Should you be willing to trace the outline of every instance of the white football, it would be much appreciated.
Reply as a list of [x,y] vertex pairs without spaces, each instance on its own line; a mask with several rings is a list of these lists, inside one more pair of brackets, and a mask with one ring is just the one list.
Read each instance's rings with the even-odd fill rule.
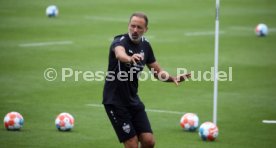
[[207,141],[213,141],[217,138],[218,134],[219,131],[217,126],[214,123],[210,122],[204,122],[199,128],[199,136],[200,136],[202,140]]
[[4,125],[7,130],[20,130],[22,128],[24,121],[23,117],[20,113],[16,112],[9,112],[4,118]]
[[74,126],[74,118],[71,114],[64,112],[62,113],[60,113],[56,118],[55,122],[56,128],[60,131],[70,131]]
[[266,24],[260,23],[262,24],[258,24],[255,29],[255,32],[257,36],[262,36],[260,37],[264,36],[267,36],[268,34],[268,28]]
[[54,17],[58,16],[59,12],[58,7],[55,5],[51,5],[47,7],[46,10],[46,15],[49,17]]
[[183,115],[180,120],[180,126],[185,130],[190,131],[194,131],[198,128],[199,124],[199,119],[197,115],[193,113],[187,113]]

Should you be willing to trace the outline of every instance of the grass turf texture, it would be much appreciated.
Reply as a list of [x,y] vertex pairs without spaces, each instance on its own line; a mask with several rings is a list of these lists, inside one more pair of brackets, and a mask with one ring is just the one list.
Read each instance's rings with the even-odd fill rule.
[[[95,147],[99,148],[122,147],[118,142],[114,132],[103,108],[86,106],[86,104],[101,104],[103,82],[86,82],[80,77],[80,81],[76,82],[70,77],[66,82],[62,82],[59,75],[56,81],[50,82],[46,81],[43,76],[44,70],[49,67],[56,68],[60,75],[61,68],[66,67],[76,70],[89,71],[106,70],[109,44],[113,36],[127,31],[127,23],[129,15],[135,11],[143,11],[147,13],[150,19],[149,30],[146,35],[151,42],[158,60],[162,67],[175,75],[177,67],[184,67],[191,71],[208,71],[213,64],[214,35],[207,33],[214,31],[215,5],[215,0],[173,0],[169,1],[161,0],[157,2],[143,0],[138,2],[125,0],[117,1],[113,0],[105,1],[74,0],[58,1],[34,1],[28,0],[22,1],[11,0],[7,1],[0,1],[0,70],[0,114],[2,118],[10,111],[19,111],[24,117],[25,121],[23,129],[19,132],[6,131],[3,126],[0,130],[0,147]],[[180,129],[179,122],[181,115],[161,113],[148,112],[156,140],[156,147],[160,148],[201,147],[225,147],[249,147],[273,147],[275,143],[276,124],[262,124],[263,119],[276,120],[276,107],[276,77],[275,45],[276,35],[276,2],[272,0],[261,1],[257,0],[221,0],[220,26],[220,46],[219,69],[227,71],[229,67],[233,67],[233,82],[219,82],[218,115],[219,137],[216,142],[202,142],[197,133],[184,132]],[[187,82],[178,87],[167,83],[146,81],[140,83],[140,95],[147,108],[198,113],[201,122],[212,120],[212,108],[213,82]],[[75,118],[75,126],[72,132],[58,132],[54,125],[55,116],[64,111],[71,113]],[[255,36],[254,29],[258,23],[266,23],[270,30],[268,37],[260,38]],[[70,40],[73,44],[25,47],[19,46],[26,43],[49,42]],[[46,6],[55,4],[59,7],[60,15],[56,18],[46,18],[45,13]],[[199,35],[193,34],[197,31]]]

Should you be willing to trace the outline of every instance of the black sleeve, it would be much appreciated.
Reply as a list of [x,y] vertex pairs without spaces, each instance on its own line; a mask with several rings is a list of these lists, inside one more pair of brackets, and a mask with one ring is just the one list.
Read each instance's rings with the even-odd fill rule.
[[148,51],[147,49],[148,54],[148,58],[146,60],[146,64],[150,64],[156,61],[152,48],[150,44],[148,44],[148,49],[147,47]]
[[115,37],[114,40],[111,45],[110,50],[114,52],[115,47],[119,46],[123,46],[124,48],[124,45],[122,41],[122,39],[123,35],[119,35]]
[[115,47],[120,46],[124,46],[118,39],[117,41],[115,40],[112,44],[110,49],[114,52]]

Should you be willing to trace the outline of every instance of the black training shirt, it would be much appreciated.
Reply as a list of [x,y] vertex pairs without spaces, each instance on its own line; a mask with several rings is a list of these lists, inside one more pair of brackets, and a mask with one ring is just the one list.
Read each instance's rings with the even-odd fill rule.
[[[140,103],[140,99],[137,93],[138,91],[138,76],[139,72],[143,71],[144,65],[154,63],[155,59],[150,43],[143,37],[139,43],[140,44],[136,44],[131,41],[128,34],[122,34],[124,35],[119,35],[115,37],[110,47],[109,53],[108,70],[105,82],[103,94],[103,104],[112,104],[126,106],[131,105],[135,105]],[[136,53],[140,53],[144,58],[136,64],[125,63],[121,62],[115,57],[115,53],[114,48],[117,46],[124,46],[127,55],[131,56]]]

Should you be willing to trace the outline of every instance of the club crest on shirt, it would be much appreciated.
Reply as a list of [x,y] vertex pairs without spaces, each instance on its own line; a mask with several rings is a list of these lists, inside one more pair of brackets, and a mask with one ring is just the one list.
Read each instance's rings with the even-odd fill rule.
[[133,52],[130,48],[129,51],[128,49],[129,53],[133,54]]
[[129,134],[131,129],[129,124],[124,123],[123,127],[122,125],[122,129],[123,129],[125,133]]

